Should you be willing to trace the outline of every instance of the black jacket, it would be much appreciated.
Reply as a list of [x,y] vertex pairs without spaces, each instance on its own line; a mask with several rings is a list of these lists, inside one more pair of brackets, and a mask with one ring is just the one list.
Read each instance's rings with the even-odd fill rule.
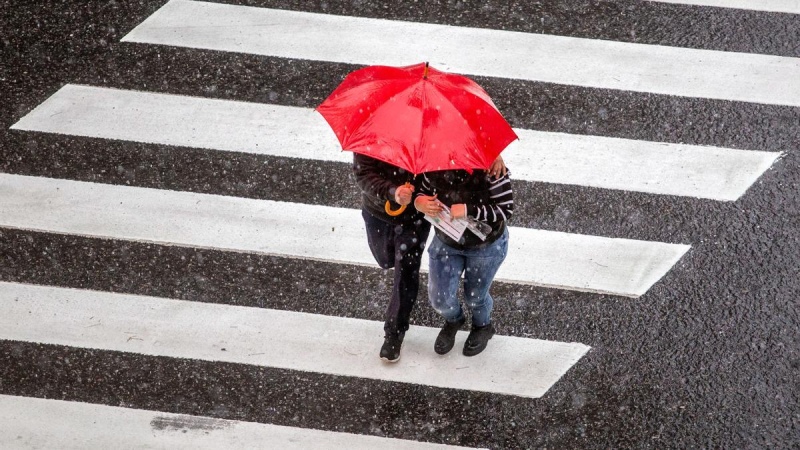
[[385,202],[389,200],[393,211],[400,207],[394,200],[395,189],[407,182],[415,184],[413,174],[401,168],[361,154],[354,153],[353,171],[358,185],[362,192],[362,200],[363,208],[372,215],[387,222],[398,224],[412,222],[418,220],[423,220],[423,214],[418,212],[411,203],[401,215],[393,217],[385,213]]

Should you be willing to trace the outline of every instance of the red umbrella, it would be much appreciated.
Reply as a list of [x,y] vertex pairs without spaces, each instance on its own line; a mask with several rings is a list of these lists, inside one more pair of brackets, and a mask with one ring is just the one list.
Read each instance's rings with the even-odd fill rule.
[[503,149],[517,137],[484,90],[473,81],[463,76],[439,71],[423,63],[405,67],[372,66],[351,72],[317,109],[334,131],[344,150],[361,153],[405,169],[415,174],[430,171],[453,169],[488,169]]

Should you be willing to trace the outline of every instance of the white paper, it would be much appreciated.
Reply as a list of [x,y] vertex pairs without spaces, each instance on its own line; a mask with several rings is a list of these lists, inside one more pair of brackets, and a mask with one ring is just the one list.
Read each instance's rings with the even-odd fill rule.
[[448,236],[457,242],[460,240],[468,224],[466,220],[452,218],[449,208],[440,202],[439,203],[443,208],[435,218],[425,214],[425,219],[432,223],[436,227],[444,232]]

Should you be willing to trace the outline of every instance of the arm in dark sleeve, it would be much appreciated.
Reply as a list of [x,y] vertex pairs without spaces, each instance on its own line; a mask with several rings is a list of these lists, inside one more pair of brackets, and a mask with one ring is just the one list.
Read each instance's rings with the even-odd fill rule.
[[370,157],[355,153],[354,155],[353,170],[357,183],[361,190],[369,195],[374,196],[382,200],[394,200],[394,194],[397,186],[386,178],[385,169],[386,164]]
[[511,181],[508,172],[502,178],[490,178],[489,201],[486,205],[467,205],[467,214],[475,219],[491,223],[510,220],[514,209],[513,193],[511,185]]

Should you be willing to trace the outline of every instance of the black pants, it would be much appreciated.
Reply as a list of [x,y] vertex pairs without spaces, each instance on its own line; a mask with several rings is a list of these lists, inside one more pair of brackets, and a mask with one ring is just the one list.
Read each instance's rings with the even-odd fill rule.
[[386,334],[406,331],[409,327],[409,318],[417,299],[419,288],[419,276],[421,260],[430,229],[430,223],[423,219],[405,223],[399,225],[390,223],[372,215],[365,210],[361,210],[366,226],[368,242],[373,255],[380,266],[385,269],[394,268],[394,280],[390,301],[386,312],[384,329]]

